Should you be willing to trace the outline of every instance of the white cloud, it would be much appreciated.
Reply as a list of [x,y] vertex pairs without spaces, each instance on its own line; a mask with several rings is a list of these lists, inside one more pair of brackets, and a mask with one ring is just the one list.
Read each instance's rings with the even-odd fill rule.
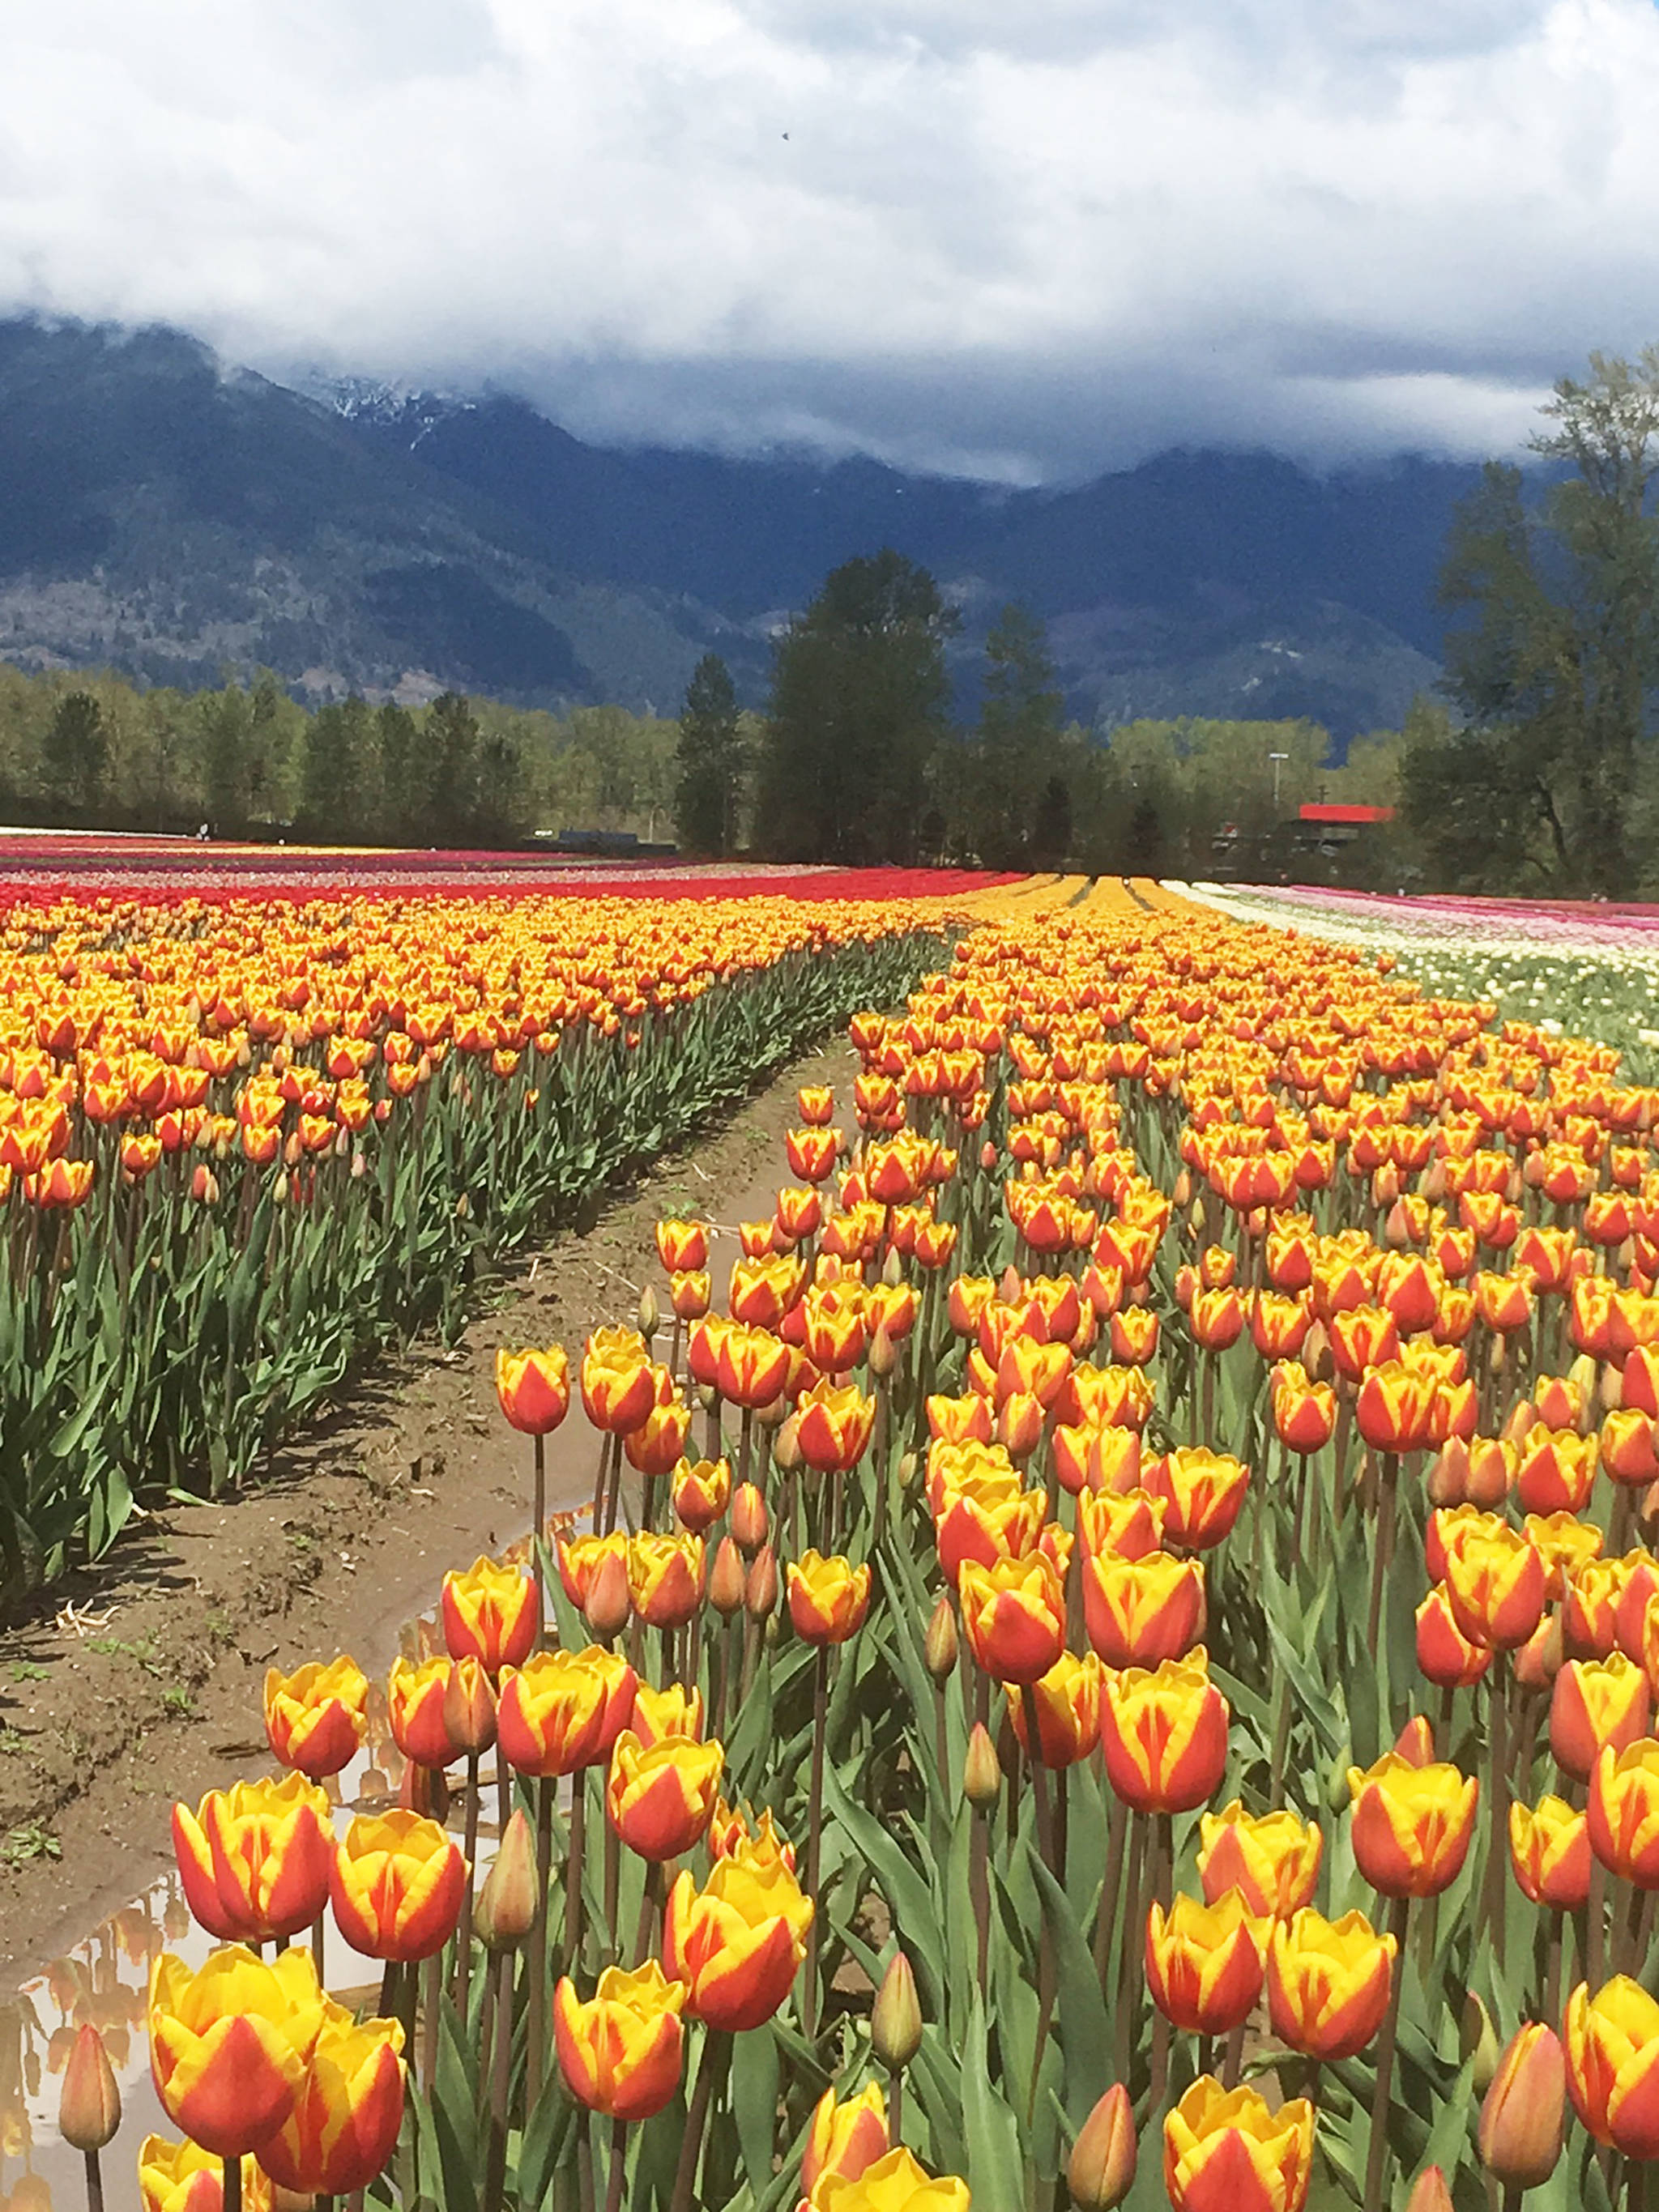
[[13,20],[0,91],[0,307],[180,324],[278,374],[307,365],[430,381],[510,383],[588,434],[666,434],[737,444],[798,436],[1004,473],[1073,472],[1171,441],[1264,441],[1314,457],[1415,444],[1470,452],[1516,441],[1548,382],[1595,345],[1631,348],[1659,333],[1658,14],[1648,0],[63,0]]

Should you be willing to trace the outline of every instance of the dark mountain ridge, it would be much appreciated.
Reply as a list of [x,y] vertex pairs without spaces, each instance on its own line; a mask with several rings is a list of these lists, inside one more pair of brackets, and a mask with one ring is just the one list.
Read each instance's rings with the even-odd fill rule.
[[1176,451],[1082,486],[1029,491],[904,473],[874,460],[591,447],[510,396],[459,400],[348,386],[317,398],[230,368],[182,333],[0,322],[0,654],[31,665],[111,663],[150,680],[217,681],[226,667],[269,666],[313,696],[355,687],[415,695],[453,684],[548,706],[605,698],[672,713],[699,653],[720,649],[750,700],[763,696],[772,634],[838,562],[888,544],[931,568],[963,611],[957,660],[965,687],[996,609],[1020,597],[1045,618],[1073,712],[1103,726],[1143,713],[1311,714],[1342,734],[1395,720],[1435,675],[1441,630],[1433,588],[1452,507],[1475,481],[1473,467],[1414,458],[1319,478],[1271,454]]

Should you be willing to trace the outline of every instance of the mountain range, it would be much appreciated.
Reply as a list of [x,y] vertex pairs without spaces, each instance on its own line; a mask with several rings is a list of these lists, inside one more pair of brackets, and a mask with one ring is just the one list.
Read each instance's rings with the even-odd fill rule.
[[192,684],[265,665],[312,699],[359,690],[419,700],[450,686],[551,708],[604,700],[672,714],[698,656],[720,650],[750,702],[763,698],[772,639],[839,561],[890,544],[933,569],[963,617],[953,653],[967,705],[984,634],[1004,603],[1022,599],[1044,619],[1070,712],[1103,729],[1139,714],[1313,715],[1340,735],[1399,722],[1414,694],[1436,682],[1441,631],[1434,587],[1453,506],[1477,480],[1474,467],[1415,457],[1317,477],[1271,454],[1174,451],[1079,487],[1022,489],[904,473],[875,460],[589,447],[512,396],[434,396],[354,381],[302,392],[228,365],[183,332],[15,320],[0,322],[0,656],[27,666],[111,665],[147,681]]

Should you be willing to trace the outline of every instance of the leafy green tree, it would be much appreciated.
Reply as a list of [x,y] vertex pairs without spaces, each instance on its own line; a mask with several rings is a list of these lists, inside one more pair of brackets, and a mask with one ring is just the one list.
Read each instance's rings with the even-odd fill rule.
[[[1588,380],[1562,379],[1543,411],[1556,427],[1533,438],[1534,449],[1566,471],[1529,506],[1518,469],[1493,463],[1455,520],[1442,581],[1443,597],[1462,619],[1447,638],[1447,690],[1469,726],[1449,740],[1452,758],[1443,772],[1419,747],[1406,780],[1407,805],[1419,826],[1451,784],[1523,840],[1528,866],[1562,889],[1616,893],[1629,887],[1632,866],[1627,805],[1659,672],[1659,532],[1652,497],[1659,465],[1659,347],[1648,347],[1636,362],[1593,353]],[[1494,852],[1482,864],[1488,877],[1498,862]]]
[[423,728],[424,773],[416,840],[430,845],[467,844],[473,838],[478,794],[480,727],[467,698],[448,691],[432,702]]
[[96,820],[103,804],[108,763],[108,746],[102,711],[96,696],[77,689],[63,695],[55,706],[42,745],[41,781],[49,804],[54,811],[78,823]]
[[701,659],[689,683],[678,724],[675,811],[680,841],[691,853],[717,857],[731,853],[736,845],[738,812],[746,762],[738,699],[727,664],[712,651]]
[[1065,776],[1057,774],[1049,776],[1043,785],[1035,809],[1030,841],[1030,855],[1033,864],[1041,870],[1062,869],[1071,848],[1073,836],[1073,807],[1070,787]]
[[765,850],[784,858],[857,864],[914,860],[927,805],[930,767],[948,728],[949,689],[943,649],[957,623],[930,574],[890,550],[848,562],[832,572],[809,607],[793,621],[777,647],[757,799],[758,837]]
[[1036,835],[1034,805],[1059,747],[1063,706],[1042,625],[1027,606],[1013,604],[1004,608],[986,643],[987,665],[972,784],[970,841],[982,863],[994,868],[1018,868],[1033,851]]
[[407,708],[388,700],[376,712],[374,738],[379,794],[376,823],[377,834],[388,844],[406,844],[416,835],[419,807],[412,781],[420,743],[415,720]]
[[325,705],[313,715],[307,730],[303,753],[300,820],[307,834],[321,841],[336,842],[358,841],[373,833],[372,806],[378,793],[374,770],[373,711],[361,696],[354,694],[344,701]]

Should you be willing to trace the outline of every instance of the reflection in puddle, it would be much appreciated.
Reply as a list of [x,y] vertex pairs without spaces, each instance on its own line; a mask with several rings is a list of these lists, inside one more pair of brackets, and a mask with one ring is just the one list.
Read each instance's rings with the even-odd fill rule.
[[[162,2111],[150,2080],[145,2012],[151,1962],[165,1948],[198,1967],[218,1945],[190,1916],[176,1873],[168,1873],[0,2003],[0,2212],[78,2212],[85,2195],[84,2161],[59,2136],[57,2118],[62,2075],[79,2028],[88,2022],[100,2029],[122,2094],[122,2129],[102,2163],[106,2212],[138,2212],[137,2148],[152,2131],[175,2139],[179,2131]],[[383,1682],[371,1678],[366,1741],[355,1759],[340,1775],[318,1785],[329,1796],[339,1835],[357,1814],[382,1812],[398,1802],[408,1765],[390,1734]],[[331,1994],[354,2010],[373,2010],[380,1995],[382,1965],[349,1947],[329,1917],[323,1976]],[[416,1662],[443,1654],[442,1631],[434,1613],[406,1623],[398,1635],[401,1656]],[[483,1882],[499,1836],[497,1790],[488,1779],[478,1808],[477,1880]],[[459,1837],[465,1825],[465,1765],[451,1771],[446,1823]],[[524,1564],[530,1554],[528,1536],[500,1554],[501,1564]],[[578,1516],[555,1516],[549,1528],[568,1529]],[[264,1771],[279,1779],[285,1771],[273,1760]]]

